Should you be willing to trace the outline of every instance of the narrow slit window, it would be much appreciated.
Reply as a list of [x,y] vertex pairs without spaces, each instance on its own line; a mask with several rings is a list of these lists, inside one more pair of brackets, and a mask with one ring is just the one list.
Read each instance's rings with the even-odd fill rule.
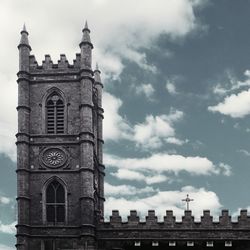
[[57,224],[55,223],[61,222],[65,222],[65,192],[64,187],[57,181],[55,180],[49,184],[46,191],[46,216],[47,222]]
[[49,97],[46,104],[46,108],[47,132],[49,134],[63,134],[64,132],[64,117],[65,119],[64,113],[65,109],[64,107],[64,103],[61,97],[55,93]]

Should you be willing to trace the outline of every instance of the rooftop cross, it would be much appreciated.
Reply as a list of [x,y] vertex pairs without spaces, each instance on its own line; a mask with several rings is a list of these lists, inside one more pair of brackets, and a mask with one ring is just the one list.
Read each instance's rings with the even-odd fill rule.
[[189,210],[189,203],[192,201],[194,201],[194,199],[190,199],[189,196],[189,195],[188,193],[186,199],[182,199],[182,201],[185,201],[187,206],[187,210]]

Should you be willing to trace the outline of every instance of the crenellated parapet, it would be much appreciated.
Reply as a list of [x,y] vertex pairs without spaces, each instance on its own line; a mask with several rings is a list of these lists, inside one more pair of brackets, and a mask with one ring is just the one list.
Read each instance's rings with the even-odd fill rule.
[[69,63],[65,54],[61,54],[59,60],[55,64],[52,60],[50,55],[48,54],[45,55],[41,65],[39,65],[34,55],[30,55],[29,58],[29,63],[30,71],[36,73],[42,73],[44,74],[46,72],[51,73],[66,72],[64,71],[72,72],[79,71],[81,66],[80,64],[81,62],[81,54],[77,52],[75,59],[74,59],[72,64]]
[[177,221],[174,215],[172,210],[167,210],[163,220],[158,218],[155,214],[155,210],[149,210],[145,220],[141,220],[141,219],[136,210],[131,210],[129,215],[127,216],[127,220],[123,220],[120,215],[118,210],[113,210],[109,220],[99,226],[103,229],[107,229],[116,228],[123,229],[134,228],[136,227],[143,230],[148,228],[163,229],[169,230],[170,229],[202,229],[206,230],[217,229],[250,229],[250,216],[247,215],[247,210],[241,210],[237,220],[233,222],[228,210],[222,210],[221,214],[219,217],[219,221],[215,221],[211,215],[209,210],[204,210],[202,215],[199,221],[195,221],[191,211],[189,210],[184,211],[181,221]]
[[163,219],[156,216],[154,210],[149,210],[144,220],[142,221],[136,210],[132,210],[125,220],[122,218],[118,210],[114,210],[111,215],[109,221],[103,222],[98,225],[97,232],[97,239],[108,249],[119,249],[125,246],[130,247],[141,247],[142,249],[151,246],[155,247],[160,246],[164,248],[173,247],[194,247],[199,247],[199,249],[207,249],[207,247],[214,247],[217,249],[224,249],[224,247],[234,247],[230,249],[249,249],[250,235],[250,216],[247,215],[247,210],[241,210],[237,220],[233,222],[228,210],[222,210],[219,220],[215,221],[211,215],[209,210],[204,210],[202,215],[199,221],[195,221],[191,211],[185,211],[180,221],[177,221],[172,210],[167,210]]

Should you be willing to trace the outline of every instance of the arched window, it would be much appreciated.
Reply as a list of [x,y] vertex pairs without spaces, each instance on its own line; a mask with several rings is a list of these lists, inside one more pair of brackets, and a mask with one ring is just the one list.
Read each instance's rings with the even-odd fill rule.
[[64,105],[65,107],[63,100],[57,93],[53,93],[47,100],[46,105],[46,113],[47,129],[47,133],[50,134],[60,134],[64,133]]
[[65,195],[65,190],[62,184],[60,184],[57,180],[53,180],[47,187],[46,192],[46,221],[52,223],[65,222],[65,212],[66,208]]

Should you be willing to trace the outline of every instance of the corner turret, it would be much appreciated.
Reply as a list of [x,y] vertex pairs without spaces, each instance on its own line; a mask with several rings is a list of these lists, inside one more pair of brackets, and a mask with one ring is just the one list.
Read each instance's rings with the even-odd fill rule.
[[18,181],[17,204],[19,213],[16,227],[17,229],[17,243],[16,245],[18,250],[28,249],[28,236],[23,236],[26,229],[27,225],[29,226],[30,218],[30,185],[29,181],[30,177],[29,170],[29,153],[30,124],[30,114],[31,110],[30,105],[30,77],[29,70],[30,66],[29,59],[31,48],[29,44],[28,37],[28,33],[24,24],[21,34],[21,38],[20,42],[18,46],[19,52],[19,71],[17,75],[18,77],[17,81],[18,85],[18,104],[17,108],[18,114],[18,133],[16,134],[17,142],[16,141],[17,149],[17,177]]
[[102,92],[103,86],[100,75],[102,73],[99,69],[98,64],[96,64],[96,68],[94,71],[94,86],[96,90],[97,96],[97,131],[96,135],[97,141],[97,148],[96,148],[99,166],[99,183],[100,191],[99,196],[100,200],[99,209],[101,217],[102,218],[103,218],[104,212],[104,200],[105,202],[104,193],[104,175],[105,167],[103,164],[103,146],[104,142],[103,137],[103,120],[104,116],[103,115],[104,111],[102,107]]

